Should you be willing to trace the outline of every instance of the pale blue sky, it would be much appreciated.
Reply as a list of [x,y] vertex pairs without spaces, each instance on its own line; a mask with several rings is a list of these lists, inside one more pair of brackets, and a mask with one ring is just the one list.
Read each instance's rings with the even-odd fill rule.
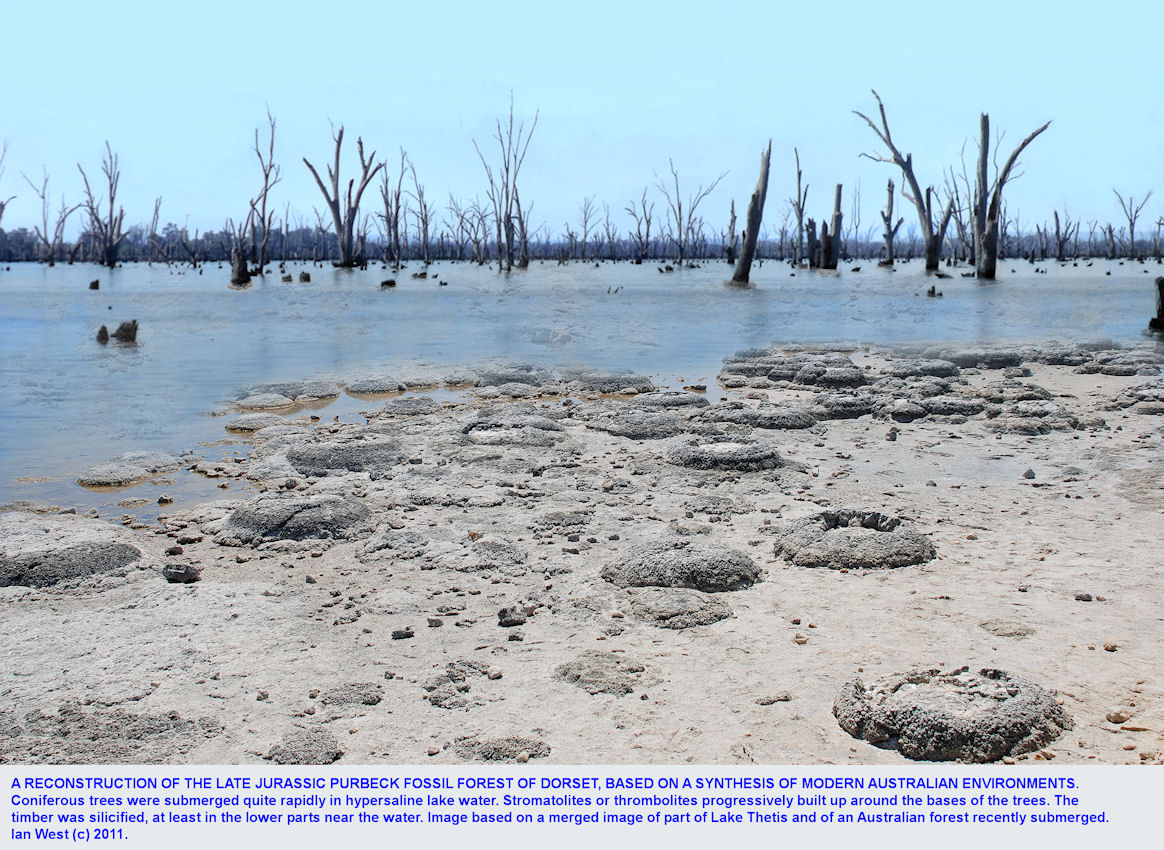
[[724,227],[731,198],[742,211],[755,180],[759,150],[773,139],[773,171],[766,221],[777,222],[794,187],[793,146],[798,147],[809,190],[810,215],[828,214],[835,182],[846,184],[845,213],[858,180],[863,194],[862,231],[876,225],[891,168],[858,157],[877,141],[852,110],[876,111],[870,88],[884,97],[896,141],[915,158],[919,179],[941,185],[943,167],[975,157],[978,113],[986,110],[1011,147],[1045,120],[1054,123],[1024,156],[1023,178],[1008,188],[1008,205],[1028,224],[1049,220],[1055,207],[1086,218],[1122,220],[1112,187],[1139,197],[1150,188],[1162,192],[1145,210],[1146,220],[1164,215],[1164,97],[1158,78],[1158,41],[1164,14],[1153,2],[967,3],[916,2],[807,4],[591,2],[570,7],[541,2],[413,4],[352,2],[336,13],[317,3],[208,2],[170,7],[153,2],[25,4],[5,0],[0,136],[10,143],[0,197],[16,194],[3,223],[7,229],[35,222],[40,205],[19,174],[37,178],[46,165],[53,196],[81,197],[77,161],[97,173],[106,138],[120,156],[127,222],[147,223],[155,195],[163,195],[162,220],[218,228],[256,193],[258,173],[251,142],[268,104],[279,123],[275,154],[285,176],[271,198],[280,211],[287,200],[305,220],[322,201],[300,157],[306,155],[319,165],[331,155],[330,118],[392,162],[405,146],[431,198],[443,209],[450,191],[465,199],[484,195],[484,177],[470,140],[486,143],[513,90],[519,118],[541,114],[521,183],[523,200],[534,202],[533,221],[560,233],[587,194],[608,203],[625,233],[624,205],[676,163],[686,191],[726,170],[730,174],[701,210],[713,229]]

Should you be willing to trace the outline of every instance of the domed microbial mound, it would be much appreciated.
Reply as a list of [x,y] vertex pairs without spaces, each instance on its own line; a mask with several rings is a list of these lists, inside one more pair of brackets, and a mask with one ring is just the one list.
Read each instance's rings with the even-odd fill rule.
[[839,510],[825,512],[793,523],[780,535],[775,545],[775,554],[798,566],[840,569],[871,569],[894,568],[923,563],[932,560],[936,554],[933,544],[922,534],[902,527],[902,519],[874,511],[854,510]]
[[975,763],[991,762],[1039,749],[1073,726],[1070,718],[1049,691],[1025,679],[1000,670],[983,669],[971,674],[967,666],[946,673],[937,668],[887,676],[867,688],[859,678],[844,684],[834,703],[833,712],[841,727],[852,736],[886,748],[894,748],[910,759]]

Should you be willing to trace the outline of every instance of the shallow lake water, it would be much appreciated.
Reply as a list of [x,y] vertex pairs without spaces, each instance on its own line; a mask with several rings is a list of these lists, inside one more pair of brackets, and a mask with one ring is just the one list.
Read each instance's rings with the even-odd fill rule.
[[[540,264],[507,275],[470,264],[435,263],[426,279],[412,279],[418,264],[394,274],[375,265],[363,272],[289,263],[288,272],[310,271],[312,283],[283,283],[275,272],[239,291],[227,286],[229,268],[132,264],[112,270],[90,266],[15,264],[0,271],[0,504],[25,500],[123,513],[114,502],[140,496],[153,505],[134,514],[156,513],[157,485],[148,483],[111,493],[86,491],[74,483],[81,470],[129,449],[195,450],[213,459],[247,451],[243,443],[207,446],[228,436],[212,413],[241,389],[263,382],[319,377],[339,381],[504,360],[633,370],[677,389],[684,382],[713,383],[723,357],[738,349],[783,344],[889,345],[926,342],[978,344],[1109,339],[1121,344],[1144,343],[1147,318],[1155,312],[1153,277],[1164,272],[1157,264],[1001,262],[996,284],[961,277],[967,267],[942,269],[952,277],[935,280],[916,260],[889,271],[869,262],[848,264],[837,274],[820,274],[769,261],[753,269],[753,289],[723,287],[731,269],[721,262],[661,274],[656,264]],[[179,472],[163,487],[181,502],[189,498],[237,494],[198,476]],[[95,332],[132,318],[140,322],[138,346],[98,345]],[[346,396],[313,412],[352,421],[372,403]],[[395,276],[397,287],[381,290],[379,281]],[[944,297],[924,297],[933,284]]]

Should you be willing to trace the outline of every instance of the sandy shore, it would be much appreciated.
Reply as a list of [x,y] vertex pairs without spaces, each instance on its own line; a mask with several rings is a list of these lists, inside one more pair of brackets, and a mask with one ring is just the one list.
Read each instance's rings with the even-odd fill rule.
[[[70,763],[443,763],[534,758],[541,763],[907,763],[900,751],[849,735],[834,717],[834,702],[846,683],[922,668],[1002,669],[1047,689],[1072,727],[1005,760],[1160,764],[1164,747],[1164,602],[1160,540],[1164,524],[1164,407],[1130,388],[1163,389],[1150,352],[1055,365],[1023,358],[1004,375],[998,360],[945,371],[932,356],[861,352],[820,356],[819,367],[776,381],[762,368],[780,356],[755,352],[719,375],[729,404],[704,405],[657,394],[601,394],[566,376],[537,374],[531,384],[498,378],[456,404],[370,399],[368,425],[343,425],[296,416],[248,436],[256,448],[229,473],[252,484],[240,497],[166,515],[135,538],[141,557],[90,577],[0,588],[4,623],[0,761]],[[800,566],[777,544],[809,518],[838,508],[880,513],[932,544],[933,558],[895,568]],[[653,551],[703,552],[723,571],[749,559],[757,574],[697,593],[651,592],[620,585],[667,560]],[[200,574],[195,583],[168,583],[159,572],[164,565]],[[21,544],[10,535],[0,558],[11,569]],[[6,515],[10,522],[48,521],[43,514]]]

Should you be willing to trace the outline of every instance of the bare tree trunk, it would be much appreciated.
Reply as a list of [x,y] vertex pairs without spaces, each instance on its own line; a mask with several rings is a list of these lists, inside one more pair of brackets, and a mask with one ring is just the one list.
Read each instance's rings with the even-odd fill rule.
[[760,171],[756,187],[750,198],[747,213],[741,253],[735,264],[732,281],[738,284],[748,284],[750,277],[750,268],[756,254],[757,242],[761,225],[769,179],[771,148],[771,139],[761,157]]
[[99,247],[100,262],[112,269],[116,265],[120,248],[128,234],[123,229],[124,209],[115,205],[120,176],[117,156],[113,154],[107,140],[106,145],[106,154],[102,162],[102,171],[106,178],[108,193],[108,213],[101,211],[101,200],[93,194],[86,173],[78,163],[78,168],[83,178],[86,196],[85,207],[89,218],[90,230]]
[[894,182],[891,178],[888,182],[887,202],[886,209],[881,215],[884,225],[884,245],[885,255],[878,265],[893,266],[894,262],[894,241],[899,230],[904,221],[904,217],[899,217],[896,223],[893,223],[894,203],[894,195],[895,187]]
[[807,257],[810,268],[817,268],[819,264],[820,250],[820,243],[817,237],[815,220],[811,217],[807,219],[806,228],[807,250]]
[[797,221],[797,235],[793,253],[795,266],[800,266],[803,259],[802,251],[804,240],[804,215],[808,190],[808,186],[802,186],[802,173],[799,162],[798,149],[794,148],[794,154],[796,159],[797,177],[797,193],[791,202]]
[[833,270],[837,268],[839,255],[841,250],[842,214],[841,210],[842,184],[837,184],[835,192],[834,207],[831,223],[827,228],[822,224],[821,246],[821,258],[820,265],[822,269]]
[[362,138],[358,138],[357,145],[361,168],[361,174],[358,183],[354,180],[349,181],[345,198],[340,195],[340,159],[344,130],[342,124],[333,137],[335,144],[334,165],[327,168],[331,187],[330,193],[313,165],[306,158],[302,159],[313,175],[332,215],[335,224],[339,256],[335,264],[340,267],[353,267],[361,264],[355,250],[356,231],[359,224],[358,211],[363,192],[377,172],[383,167],[383,163],[375,163],[375,150],[369,157],[365,157]]
[[1049,121],[1026,137],[1012,153],[995,179],[992,188],[988,183],[987,171],[989,159],[989,116],[983,112],[980,117],[980,139],[976,194],[974,208],[974,219],[976,243],[976,272],[978,278],[992,280],[996,277],[998,254],[998,234],[1002,192],[1021,153],[1034,139],[1049,127]]

